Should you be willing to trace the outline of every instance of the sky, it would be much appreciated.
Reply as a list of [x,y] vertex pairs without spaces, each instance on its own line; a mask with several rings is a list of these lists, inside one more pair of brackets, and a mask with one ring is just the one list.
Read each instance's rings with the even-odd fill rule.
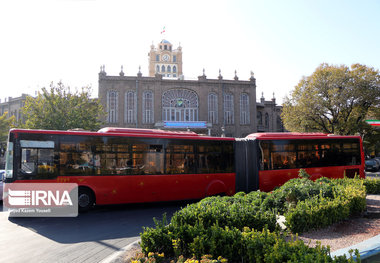
[[[258,101],[262,94],[268,100],[275,94],[277,103],[281,104],[303,77],[311,75],[321,63],[352,65],[357,62],[380,70],[380,0],[320,0],[316,1],[302,0],[175,0],[1,0],[0,5],[0,102],[9,97],[17,97],[24,93],[33,95],[42,88],[61,81],[72,88],[92,87],[93,97],[97,97],[99,67],[104,64],[107,75],[118,75],[122,65],[126,76],[136,76],[140,65],[143,76],[148,76],[148,54],[152,42],[155,46],[163,39],[170,41],[175,49],[181,44],[183,53],[183,72],[186,79],[197,79],[205,68],[206,78],[217,78],[220,68],[223,79],[233,79],[235,70],[240,80],[248,80],[252,70],[256,79]],[[165,34],[160,33],[165,26]]]

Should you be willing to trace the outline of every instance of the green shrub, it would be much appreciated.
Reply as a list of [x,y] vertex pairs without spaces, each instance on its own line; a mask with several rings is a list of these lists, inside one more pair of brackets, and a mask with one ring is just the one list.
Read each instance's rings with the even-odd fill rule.
[[306,200],[318,195],[322,194],[323,197],[329,198],[333,198],[333,190],[335,185],[334,182],[326,178],[322,178],[315,181],[310,180],[305,178],[295,178],[297,179],[292,179],[287,182],[279,188],[275,190],[263,201],[263,205],[264,209],[271,209],[275,208],[282,214],[286,213],[290,207],[294,207],[297,203],[297,202]]
[[165,218],[161,221],[155,221],[156,228],[145,228],[141,236],[141,247],[146,256],[150,252],[164,253],[168,257],[178,258],[178,262],[185,262],[178,257],[182,256],[199,259],[204,255],[210,255],[213,259],[221,256],[231,262],[354,262],[351,257],[348,261],[345,257],[331,258],[328,249],[320,246],[311,249],[300,240],[288,240],[277,231],[276,216],[278,212],[285,215],[287,227],[294,233],[300,233],[313,229],[325,227],[345,219],[354,214],[362,213],[366,207],[366,189],[376,189],[378,184],[369,180],[351,179],[333,179],[321,178],[315,181],[303,178],[289,180],[286,184],[270,193],[266,193],[258,191],[247,194],[240,192],[231,197],[212,197],[206,198],[195,204],[191,204],[174,214],[169,225]]
[[366,188],[367,194],[380,194],[380,179],[376,179],[368,178],[363,180],[363,183]]
[[176,212],[171,219],[171,225],[178,226],[185,224],[191,225],[200,224],[207,228],[217,223],[221,227],[234,227],[241,229],[248,227],[260,230],[266,227],[272,231],[275,231],[278,227],[276,223],[276,211],[272,209],[266,209],[262,207],[262,202],[268,194],[260,192],[255,192],[248,194],[243,194],[239,193],[232,197],[209,197],[197,203],[188,205],[188,206]]
[[333,196],[336,198],[324,197],[321,190],[321,194],[305,200],[297,202],[296,207],[290,209],[285,214],[286,221],[285,225],[294,233],[301,233],[312,229],[316,229],[326,227],[332,224],[347,219],[350,215],[361,214],[366,208],[366,195],[364,186],[360,180],[344,179],[340,180],[334,180],[333,185]]
[[[323,247],[319,245],[314,248],[309,247],[300,240],[288,240],[282,235],[265,229],[261,231],[257,231],[246,228],[242,231],[236,228],[222,228],[217,225],[206,228],[201,225],[192,226],[186,225],[182,225],[182,231],[176,232],[170,232],[178,230],[169,226],[160,229],[160,235],[164,231],[166,236],[173,236],[172,245],[172,249],[165,248],[164,246],[147,242],[146,235],[155,236],[151,233],[157,231],[157,229],[148,229],[142,234],[141,245],[146,256],[151,252],[156,252],[157,255],[164,253],[165,257],[171,258],[180,256],[200,258],[204,255],[209,255],[214,258],[221,257],[225,258],[230,262],[354,262],[352,258],[347,260],[345,256],[337,258],[331,258],[329,248]],[[160,246],[161,250],[157,250]]]
[[349,201],[345,199],[337,198],[332,200],[316,196],[316,197],[306,200],[299,202],[295,208],[289,210],[285,215],[286,220],[285,225],[294,233],[302,233],[312,229],[316,229],[325,227],[345,219],[349,217],[350,211]]

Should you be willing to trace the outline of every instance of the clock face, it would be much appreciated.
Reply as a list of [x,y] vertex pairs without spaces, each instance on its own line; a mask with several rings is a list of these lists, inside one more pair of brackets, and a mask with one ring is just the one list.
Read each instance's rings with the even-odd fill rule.
[[169,59],[169,55],[165,54],[166,55],[162,55],[164,56],[162,57],[164,61],[168,61]]

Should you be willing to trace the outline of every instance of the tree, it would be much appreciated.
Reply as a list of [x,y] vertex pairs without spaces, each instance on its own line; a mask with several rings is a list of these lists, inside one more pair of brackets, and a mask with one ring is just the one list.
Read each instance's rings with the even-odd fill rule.
[[15,116],[12,116],[8,118],[8,112],[6,112],[1,116],[0,117],[0,143],[5,144],[5,141],[6,143],[8,137],[9,129],[13,127],[15,122]]
[[[363,143],[366,151],[366,155],[371,155],[380,156],[380,127],[375,127],[371,126],[364,129],[363,136]],[[368,119],[371,120],[380,120],[380,107],[374,107],[369,111],[368,115]]]
[[350,67],[344,66],[335,66],[327,64],[321,64],[311,76],[303,77],[299,83],[291,93],[290,98],[286,98],[283,107],[282,118],[286,129],[290,131],[299,132],[320,132],[344,135],[355,134],[359,133],[362,136],[368,132],[371,128],[365,121],[371,111],[378,108],[380,104],[380,75],[378,70],[359,64],[355,64]]
[[56,87],[52,82],[50,86],[50,90],[43,88],[36,98],[31,97],[27,97],[25,104],[22,110],[25,119],[25,123],[19,125],[23,128],[38,129],[61,130],[65,130],[79,128],[87,130],[98,130],[102,124],[101,120],[104,116],[103,108],[98,99],[90,99],[91,87],[83,87],[80,93],[79,91],[72,92],[69,87],[65,87],[63,83],[59,82]]

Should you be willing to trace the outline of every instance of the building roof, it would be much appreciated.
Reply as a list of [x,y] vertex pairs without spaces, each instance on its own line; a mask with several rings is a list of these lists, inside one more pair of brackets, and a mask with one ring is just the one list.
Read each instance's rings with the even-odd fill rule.
[[170,42],[164,39],[159,43],[168,44],[172,44]]

